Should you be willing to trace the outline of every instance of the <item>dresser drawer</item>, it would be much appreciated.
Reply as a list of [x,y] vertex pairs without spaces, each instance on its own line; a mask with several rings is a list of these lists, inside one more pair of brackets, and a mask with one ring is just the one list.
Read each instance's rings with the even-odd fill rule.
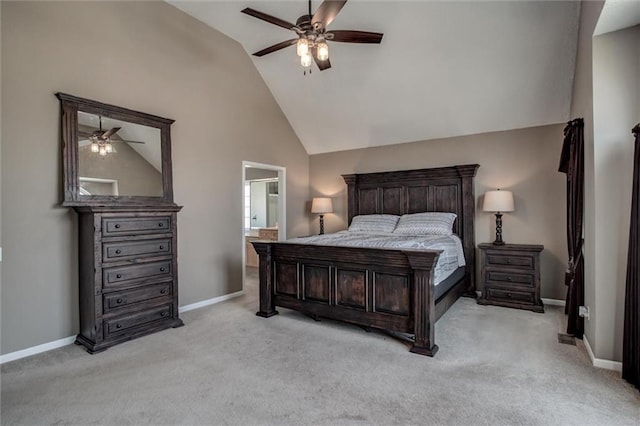
[[170,232],[171,228],[171,216],[159,216],[155,217],[107,217],[102,219],[102,231],[104,236],[126,235],[131,234],[136,235],[163,232]]
[[520,291],[514,290],[501,289],[490,287],[486,287],[484,291],[485,291],[485,298],[489,300],[506,301],[511,301],[521,303],[526,303],[535,304],[535,296],[533,292]]
[[172,252],[171,241],[170,237],[165,239],[136,241],[103,243],[103,262],[119,260],[124,260],[135,257],[147,257],[156,255],[170,255]]
[[159,321],[166,320],[172,318],[173,312],[173,304],[168,304],[139,312],[134,314],[109,319],[104,321],[104,331],[105,337],[108,337],[122,333],[131,332],[133,328],[147,326]]
[[535,281],[533,275],[529,274],[523,274],[513,273],[502,271],[490,270],[486,272],[486,279],[488,283],[494,282],[505,285],[506,284],[512,284],[530,287],[534,287]]
[[111,268],[103,268],[103,287],[105,288],[121,286],[144,280],[151,278],[156,279],[167,278],[172,276],[172,262],[169,260],[166,261],[138,264],[127,266]]
[[494,266],[499,266],[506,267],[523,270],[528,270],[533,271],[535,267],[534,258],[528,255],[517,255],[495,254],[490,253],[486,255],[486,259],[487,265]]
[[172,294],[173,282],[166,282],[164,283],[141,287],[131,290],[107,293],[103,297],[103,311],[105,314],[117,309],[130,306],[153,299],[170,297]]

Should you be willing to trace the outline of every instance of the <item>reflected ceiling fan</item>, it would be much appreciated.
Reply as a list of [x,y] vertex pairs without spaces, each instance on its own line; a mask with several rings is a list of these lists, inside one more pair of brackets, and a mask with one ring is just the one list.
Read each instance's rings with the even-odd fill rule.
[[298,55],[301,59],[301,64],[305,70],[305,75],[308,68],[311,73],[310,68],[313,60],[321,71],[331,68],[327,41],[337,42],[377,44],[381,43],[383,33],[348,30],[326,30],[328,26],[344,6],[347,0],[324,0],[313,15],[311,11],[311,0],[309,0],[309,13],[298,18],[295,25],[283,20],[247,7],[240,12],[295,32],[298,37],[281,42],[254,53],[252,55],[260,57],[295,44]]
[[102,118],[100,115],[99,120],[99,129],[94,130],[91,134],[80,130],[78,132],[79,136],[87,138],[91,144],[91,151],[105,157],[109,153],[117,152],[111,143],[116,142],[120,142],[144,144],[146,142],[124,140],[120,138],[118,139],[112,139],[121,128],[122,127],[114,127],[105,131],[102,127]]

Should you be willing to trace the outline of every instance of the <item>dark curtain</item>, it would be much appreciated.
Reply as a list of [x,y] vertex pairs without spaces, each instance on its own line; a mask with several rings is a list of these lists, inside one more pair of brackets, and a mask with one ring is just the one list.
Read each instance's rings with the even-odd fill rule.
[[584,305],[584,263],[582,254],[583,238],[582,232],[583,228],[584,195],[584,123],[582,118],[577,118],[567,123],[564,132],[564,140],[559,167],[559,171],[567,174],[567,236],[569,261],[565,277],[565,284],[568,288],[566,297],[565,312],[568,316],[567,333],[581,339],[584,332],[584,319],[578,315],[579,306]]
[[640,123],[632,131],[635,137],[635,147],[633,181],[631,213],[629,244],[628,254],[626,284],[624,325],[622,377],[640,390],[640,322],[639,318],[640,310],[640,191]]

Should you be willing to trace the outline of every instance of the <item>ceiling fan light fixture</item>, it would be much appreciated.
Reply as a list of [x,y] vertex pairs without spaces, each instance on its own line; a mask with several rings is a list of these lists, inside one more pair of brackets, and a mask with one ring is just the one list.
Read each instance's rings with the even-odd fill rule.
[[99,146],[97,142],[93,141],[91,144],[91,152],[96,153],[100,152],[99,151]]
[[329,59],[329,49],[327,43],[323,40],[321,40],[317,45],[317,59],[321,61],[325,61]]
[[99,155],[101,156],[105,156],[107,155],[107,151],[105,146],[104,145],[100,145],[102,146],[99,146]]
[[113,147],[110,141],[108,140],[105,144],[105,149],[107,153],[112,153],[113,151]]
[[310,53],[308,52],[307,52],[301,56],[301,66],[305,68],[307,68],[311,66],[312,62],[312,58]]
[[303,37],[299,38],[296,44],[297,55],[301,57],[309,53],[309,43],[307,39]]

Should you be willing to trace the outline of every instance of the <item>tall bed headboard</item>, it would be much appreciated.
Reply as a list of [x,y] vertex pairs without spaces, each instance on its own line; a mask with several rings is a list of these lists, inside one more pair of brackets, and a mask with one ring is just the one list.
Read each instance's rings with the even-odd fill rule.
[[461,238],[465,254],[466,266],[469,282],[469,292],[475,291],[475,236],[474,232],[475,200],[473,180],[479,164],[413,170],[341,175],[348,186],[348,223],[350,224],[354,216],[368,214],[393,214],[398,215],[423,212],[452,212],[457,214],[457,219],[454,225],[454,232]]

